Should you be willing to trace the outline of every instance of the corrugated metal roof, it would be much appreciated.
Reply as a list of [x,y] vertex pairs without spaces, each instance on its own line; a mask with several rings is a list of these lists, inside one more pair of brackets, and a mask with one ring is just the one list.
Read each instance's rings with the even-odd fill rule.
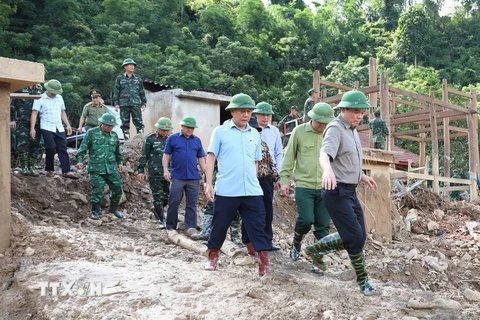
[[156,92],[173,89],[174,87],[170,85],[166,84],[161,84],[157,83],[152,80],[148,79],[144,79],[143,82],[144,88],[149,91],[152,92]]

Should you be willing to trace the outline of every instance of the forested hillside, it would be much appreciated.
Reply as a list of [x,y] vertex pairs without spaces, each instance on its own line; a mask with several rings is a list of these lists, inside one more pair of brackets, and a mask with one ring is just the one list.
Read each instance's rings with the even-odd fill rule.
[[136,72],[145,78],[187,90],[206,88],[233,94],[241,92],[249,94],[257,101],[265,100],[271,102],[279,116],[288,113],[290,105],[303,105],[308,88],[312,86],[312,71],[317,68],[329,80],[352,86],[357,79],[363,87],[368,85],[368,57],[375,57],[381,73],[389,74],[389,82],[398,87],[426,94],[430,89],[440,94],[441,78],[447,78],[451,87],[461,90],[472,87],[480,88],[480,32],[480,14],[477,1],[462,0],[453,14],[444,17],[439,14],[443,1],[424,0],[423,4],[412,5],[414,1],[392,0],[334,0],[318,1],[314,11],[301,0],[271,0],[267,6],[260,0],[3,0],[0,6],[0,56],[42,62],[46,68],[46,79],[57,78],[64,84],[64,96],[70,117],[76,118],[84,103],[89,100],[88,91],[93,87],[100,89],[109,103],[115,76],[121,72],[121,61],[129,56],[138,63]]

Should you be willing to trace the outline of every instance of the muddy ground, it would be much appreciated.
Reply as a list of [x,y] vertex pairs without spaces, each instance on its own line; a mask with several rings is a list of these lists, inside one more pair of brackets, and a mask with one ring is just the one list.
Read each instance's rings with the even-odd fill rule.
[[[120,206],[127,218],[120,221],[104,210],[99,221],[90,220],[88,174],[81,172],[82,178],[76,181],[41,176],[37,178],[12,175],[12,246],[0,259],[0,319],[292,319],[478,319],[480,311],[480,286],[479,237],[480,207],[476,203],[448,202],[420,187],[412,196],[392,199],[403,218],[408,218],[410,226],[404,225],[395,234],[395,239],[383,239],[374,234],[369,236],[366,249],[367,266],[373,282],[382,292],[381,296],[365,297],[359,292],[346,252],[330,254],[327,260],[332,265],[324,275],[314,274],[304,255],[299,261],[293,262],[288,255],[296,215],[294,199],[275,195],[274,242],[282,247],[282,251],[270,253],[271,274],[259,278],[256,265],[238,263],[238,259],[222,254],[217,272],[202,271],[206,256],[170,243],[167,234],[151,216],[151,195],[147,184],[135,181],[135,162],[138,157],[139,138],[122,146],[127,159],[127,172],[123,174],[126,201]],[[41,288],[44,282],[69,284],[75,282],[69,292],[59,288],[59,296],[53,296],[50,288],[43,297]],[[99,296],[88,296],[89,285],[101,283],[102,287]],[[199,225],[205,199],[201,196],[199,200]],[[303,243],[313,243],[311,233]]]

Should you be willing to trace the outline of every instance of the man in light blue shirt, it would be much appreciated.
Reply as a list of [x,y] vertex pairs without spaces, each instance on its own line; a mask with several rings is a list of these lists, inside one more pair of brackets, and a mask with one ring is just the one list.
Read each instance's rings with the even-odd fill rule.
[[60,161],[63,177],[74,179],[79,179],[72,171],[71,173],[69,157],[67,153],[67,144],[65,132],[62,121],[66,124],[67,134],[72,135],[72,129],[70,125],[66,114],[64,101],[61,95],[63,91],[61,83],[57,80],[53,79],[44,84],[46,91],[40,99],[34,101],[32,109],[30,131],[30,137],[35,138],[36,134],[34,126],[38,115],[40,115],[40,129],[44,140],[46,152],[46,164],[45,168],[47,177],[54,177],[54,156],[57,152]]
[[[207,242],[208,252],[208,261],[204,269],[212,271],[216,269],[220,249],[226,237],[227,232],[233,217],[238,210],[251,242],[245,243],[250,256],[259,261],[259,274],[263,275],[269,272],[268,259],[268,250],[270,250],[270,242],[265,232],[265,211],[262,198],[263,193],[257,178],[257,161],[262,160],[260,135],[257,131],[248,125],[252,112],[255,107],[253,100],[247,94],[238,94],[233,96],[226,110],[230,110],[233,119],[214,129],[211,138],[207,156],[205,193],[208,200],[214,201],[214,212],[210,237]],[[214,165],[216,160],[218,161],[218,171],[214,190],[212,185]],[[244,234],[242,240],[247,241]]]
[[[256,116],[259,125],[262,129],[261,134],[261,138],[268,146],[269,152],[273,159],[277,171],[280,172],[281,170],[283,158],[283,146],[281,140],[279,129],[269,123],[273,114],[274,114],[272,106],[266,102],[259,102],[253,112]],[[280,250],[280,247],[273,244],[273,231],[272,227],[273,217],[273,196],[274,188],[273,181],[268,177],[258,178],[264,194],[263,198],[266,214],[266,228],[265,230],[271,243],[271,250]]]

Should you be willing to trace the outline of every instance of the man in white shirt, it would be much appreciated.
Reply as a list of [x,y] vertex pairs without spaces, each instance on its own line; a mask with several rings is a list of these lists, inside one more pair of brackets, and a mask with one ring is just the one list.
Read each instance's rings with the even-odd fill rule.
[[70,125],[66,114],[64,101],[61,95],[63,91],[61,83],[57,80],[53,79],[44,84],[45,91],[40,99],[34,101],[31,119],[30,136],[34,139],[36,134],[34,127],[38,114],[40,117],[40,130],[44,140],[46,151],[46,164],[45,168],[47,177],[54,177],[54,156],[56,152],[59,158],[62,170],[62,176],[71,179],[79,179],[76,175],[70,171],[70,164],[69,157],[67,153],[67,144],[65,132],[62,121],[66,124],[67,134],[72,135],[72,129]]

